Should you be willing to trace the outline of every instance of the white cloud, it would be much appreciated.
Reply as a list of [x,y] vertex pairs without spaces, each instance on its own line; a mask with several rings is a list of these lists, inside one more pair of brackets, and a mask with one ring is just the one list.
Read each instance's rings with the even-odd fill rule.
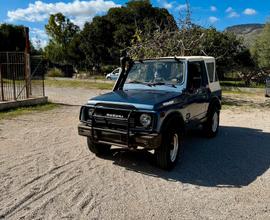
[[228,7],[225,11],[228,15],[229,18],[235,18],[240,16],[232,7]]
[[36,28],[30,28],[30,38],[32,43],[34,47],[38,49],[40,48],[44,48],[48,43],[49,39],[48,40],[48,35],[44,32],[46,31]]
[[211,6],[210,9],[212,12],[216,12],[217,11],[217,7],[215,6]]
[[225,11],[227,13],[229,13],[233,11],[233,8],[232,7],[228,7]]
[[210,16],[208,19],[211,24],[212,24],[216,23],[219,19],[218,18],[214,16]]
[[158,4],[159,2],[160,7],[164,8],[169,9],[173,8],[173,6],[175,2],[169,2],[166,0],[157,0]]
[[48,19],[50,14],[54,14],[60,12],[74,21],[78,25],[82,26],[85,21],[90,21],[95,15],[106,12],[111,8],[120,6],[112,1],[98,0],[83,1],[79,0],[74,0],[73,2],[65,3],[66,2],[46,3],[41,1],[37,1],[29,4],[27,8],[19,8],[12,11],[8,11],[7,15],[10,21],[17,21],[40,22]]
[[237,12],[233,11],[229,13],[228,17],[231,18],[235,18],[240,16]]
[[30,28],[30,30],[31,34],[36,35],[37,35],[42,38],[47,38],[47,35],[44,30],[36,28]]
[[165,1],[163,4],[163,7],[167,9],[171,9],[173,7],[172,3],[169,3]]
[[187,5],[185,4],[179,4],[175,9],[178,11],[182,11],[187,9]]
[[257,14],[256,10],[251,8],[246,8],[243,12],[243,14],[248,15],[253,15]]

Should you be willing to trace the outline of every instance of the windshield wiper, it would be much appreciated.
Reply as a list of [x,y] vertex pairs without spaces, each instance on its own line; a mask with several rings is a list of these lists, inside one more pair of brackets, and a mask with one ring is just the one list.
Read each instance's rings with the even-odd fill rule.
[[134,84],[141,84],[149,86],[152,86],[147,83],[135,80],[134,80],[127,83]]
[[170,86],[174,88],[178,88],[173,84],[161,82],[156,82],[154,83],[148,83],[149,86],[157,86],[161,85]]
[[161,85],[170,86],[174,88],[178,88],[173,84],[161,82],[157,82],[151,83],[143,82],[135,80],[129,82],[127,83],[136,84],[141,84],[146,85],[151,87],[153,86],[157,86]]

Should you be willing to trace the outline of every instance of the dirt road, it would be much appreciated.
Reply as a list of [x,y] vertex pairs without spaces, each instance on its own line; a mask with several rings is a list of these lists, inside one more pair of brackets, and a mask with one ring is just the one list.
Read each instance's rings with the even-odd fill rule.
[[[112,156],[102,159],[96,157],[87,150],[85,138],[77,136],[77,129],[79,106],[64,105],[59,108],[50,111],[21,116],[17,118],[0,121],[0,218],[7,219],[263,219],[270,219],[270,108],[223,110],[221,114],[221,126],[219,135],[214,139],[209,140],[202,137],[197,133],[189,134],[185,140],[185,153],[183,163],[175,168],[172,172],[165,172],[152,165],[152,155],[141,152],[124,152],[114,151]],[[65,97],[69,97],[71,101],[66,98],[65,103],[77,105],[86,102],[86,97],[96,94],[96,91],[72,91],[72,93],[65,93]],[[50,93],[52,99],[56,101],[64,100],[53,88]]]

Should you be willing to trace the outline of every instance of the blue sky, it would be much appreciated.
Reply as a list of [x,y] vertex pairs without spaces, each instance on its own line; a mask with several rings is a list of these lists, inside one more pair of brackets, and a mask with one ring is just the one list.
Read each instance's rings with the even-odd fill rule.
[[[73,22],[82,27],[85,21],[89,21],[96,15],[104,14],[109,8],[121,6],[128,1],[120,0],[38,0],[0,0],[0,23],[4,23],[21,24],[30,27],[31,38],[34,44],[44,46],[48,39],[44,31],[44,27],[50,14],[60,11],[72,20]],[[222,30],[228,26],[237,24],[256,23],[265,23],[270,16],[270,0],[229,0],[225,1],[217,0],[190,0],[193,21],[203,26],[213,26],[220,30]],[[177,18],[184,9],[185,7],[185,0],[180,0],[176,1],[172,0],[153,0],[152,4],[157,7],[164,7]]]

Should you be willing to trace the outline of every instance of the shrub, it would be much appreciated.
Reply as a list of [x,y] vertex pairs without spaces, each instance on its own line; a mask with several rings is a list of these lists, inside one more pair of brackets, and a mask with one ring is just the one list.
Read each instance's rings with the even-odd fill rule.
[[47,73],[47,76],[50,77],[64,77],[64,75],[61,69],[55,68],[50,69]]

